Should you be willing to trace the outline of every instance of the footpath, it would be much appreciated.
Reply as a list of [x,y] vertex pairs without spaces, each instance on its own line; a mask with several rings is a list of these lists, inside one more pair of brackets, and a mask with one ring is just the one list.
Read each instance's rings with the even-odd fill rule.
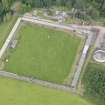
[[71,91],[71,88],[67,86],[57,84],[45,81],[31,78],[32,77],[20,76],[18,75],[13,73],[4,71],[5,70],[1,71],[0,69],[0,76],[6,77],[14,79],[23,81],[35,84],[41,85],[42,86],[51,88],[65,91]]

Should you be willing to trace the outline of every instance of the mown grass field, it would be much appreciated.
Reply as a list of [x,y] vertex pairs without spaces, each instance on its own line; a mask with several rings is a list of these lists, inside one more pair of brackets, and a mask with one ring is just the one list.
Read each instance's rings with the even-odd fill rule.
[[21,27],[21,28],[18,33],[19,37],[18,43],[17,47],[13,50],[10,50],[9,61],[9,62],[5,64],[5,70],[16,73],[21,75],[30,76],[38,79],[45,80],[58,83],[63,83],[65,79],[69,74],[79,47],[81,40],[80,38],[69,34],[62,31],[58,31],[53,29],[42,27],[36,25],[32,25],[28,24],[26,25]]
[[0,48],[1,48],[3,44],[5,41],[5,40],[7,37],[14,24],[16,20],[16,17],[9,17],[9,19],[6,19],[8,20],[0,24]]
[[78,96],[72,95],[71,93],[67,92],[65,92],[57,90],[50,89],[43,87],[27,83],[15,80],[5,78],[1,78],[0,76],[0,105],[92,105],[92,104],[83,99]]

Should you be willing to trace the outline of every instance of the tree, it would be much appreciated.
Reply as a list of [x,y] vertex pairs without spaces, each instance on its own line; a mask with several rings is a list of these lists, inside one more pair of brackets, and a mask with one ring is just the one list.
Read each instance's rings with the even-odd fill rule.
[[14,0],[0,0],[0,22],[4,20],[4,18],[9,11],[10,13],[11,6]]

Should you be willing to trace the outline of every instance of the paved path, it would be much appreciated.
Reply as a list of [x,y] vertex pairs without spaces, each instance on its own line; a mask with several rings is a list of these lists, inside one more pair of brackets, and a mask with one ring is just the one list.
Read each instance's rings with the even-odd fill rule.
[[95,45],[97,48],[101,48],[101,45],[104,39],[104,43],[105,41],[105,28],[102,28],[101,26],[98,37],[97,38]]
[[56,89],[67,91],[71,91],[71,88],[66,86],[53,83],[52,83],[45,81],[34,79],[29,77],[21,76],[18,75],[13,73],[7,72],[3,70],[4,71],[0,71],[0,76],[11,78],[18,80],[26,81],[27,82],[40,85],[43,86]]
[[78,64],[76,66],[76,71],[74,77],[72,81],[71,86],[74,92],[76,92],[76,90],[80,76],[82,69],[83,66],[86,58],[86,56],[88,52],[88,50],[91,44],[92,35],[89,35],[87,39],[83,50]]
[[8,36],[8,37],[5,42],[3,46],[0,50],[0,60],[8,47],[9,45],[9,44],[11,41],[14,35],[14,34],[16,31],[21,21],[21,17],[20,19],[19,17],[15,24],[13,28]]
[[73,31],[74,29],[70,27],[62,25],[55,23],[56,24],[46,21],[44,20],[46,19],[39,19],[32,17],[34,18],[30,17],[32,18],[28,17],[23,17],[22,20],[25,21],[37,24],[45,25],[50,27],[62,29],[68,30],[72,31],[71,30]]

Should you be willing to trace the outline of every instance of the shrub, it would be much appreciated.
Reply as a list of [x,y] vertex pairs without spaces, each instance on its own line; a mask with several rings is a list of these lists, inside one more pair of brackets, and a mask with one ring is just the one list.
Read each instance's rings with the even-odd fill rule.
[[101,103],[99,104],[101,105],[102,102],[102,105],[105,105],[105,66],[97,64],[89,63],[86,69],[86,71],[83,77],[82,81],[84,85],[85,90],[84,94],[90,96],[96,100],[97,100]]

